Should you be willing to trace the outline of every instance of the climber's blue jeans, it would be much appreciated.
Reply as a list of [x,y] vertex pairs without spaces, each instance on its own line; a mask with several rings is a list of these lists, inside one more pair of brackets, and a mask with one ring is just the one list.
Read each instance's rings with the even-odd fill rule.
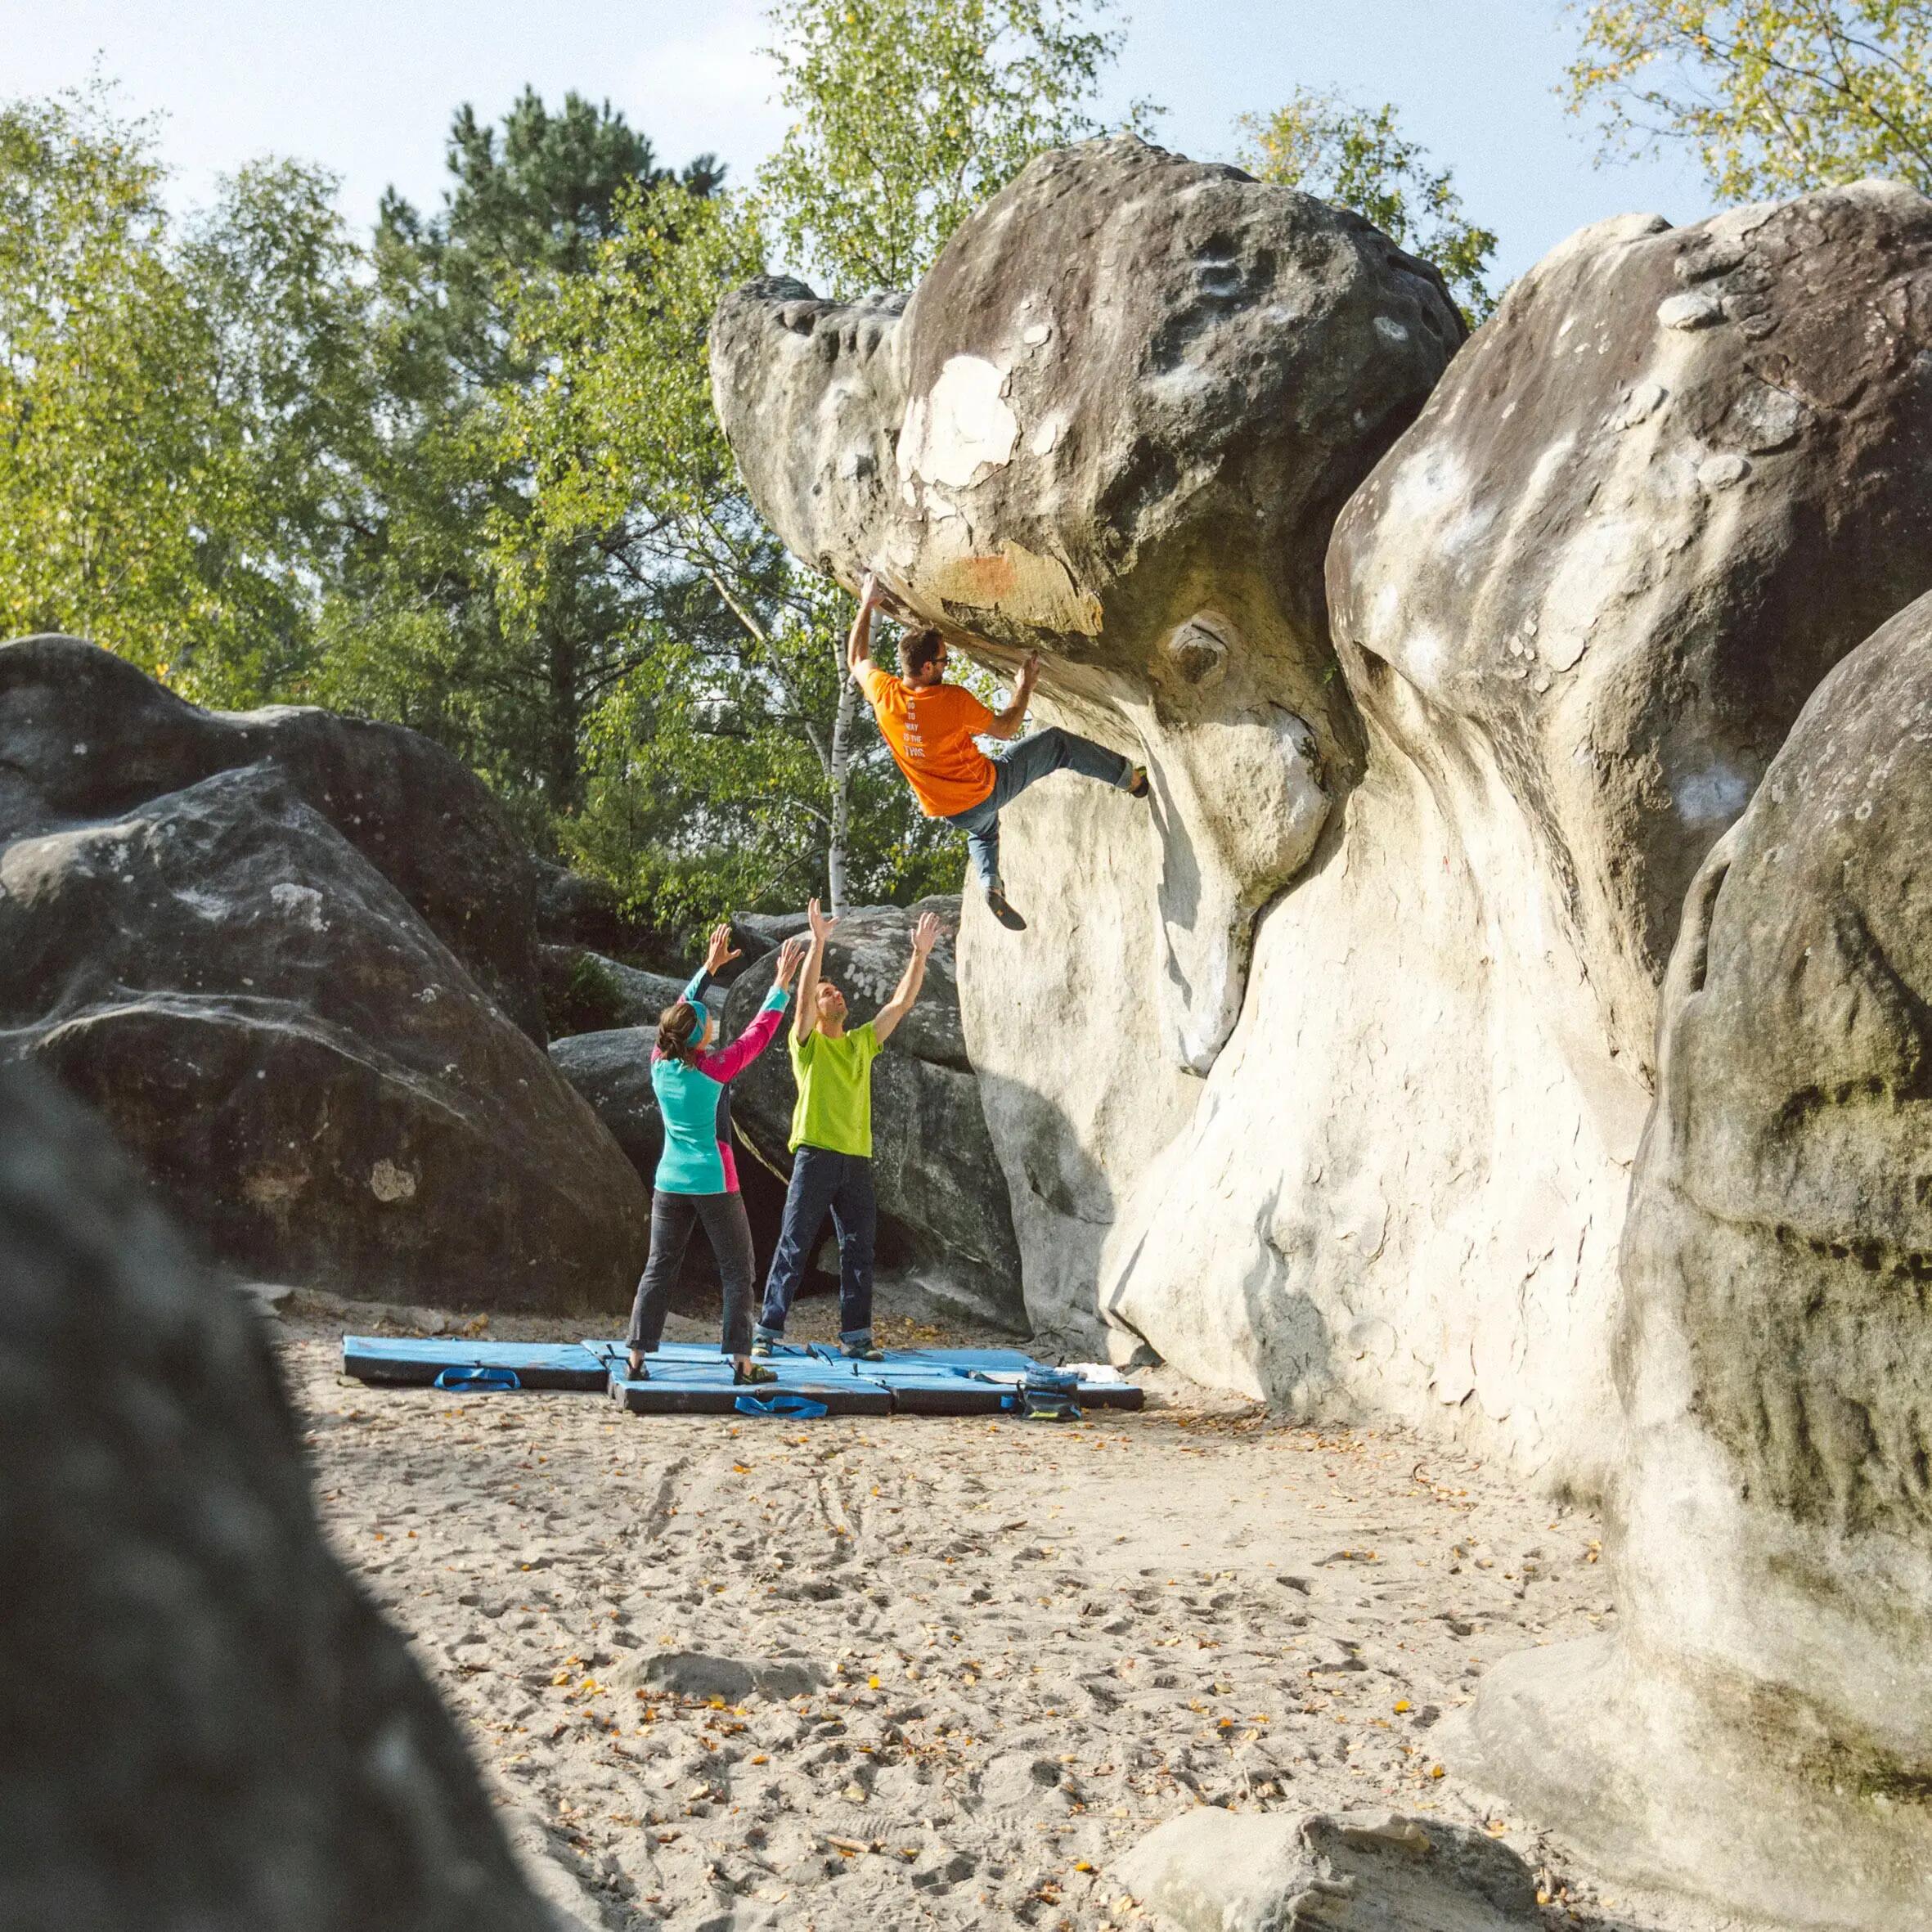
[[995,774],[994,789],[984,801],[964,811],[950,815],[946,821],[966,832],[973,875],[983,892],[1000,886],[1000,811],[1011,799],[1049,774],[1064,769],[1124,790],[1131,780],[1133,767],[1126,758],[1103,746],[1058,727],[1049,727],[1032,734],[991,755]]

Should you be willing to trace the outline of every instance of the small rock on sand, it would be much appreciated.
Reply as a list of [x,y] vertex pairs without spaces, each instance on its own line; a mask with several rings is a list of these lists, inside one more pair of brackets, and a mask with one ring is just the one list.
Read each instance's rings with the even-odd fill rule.
[[728,1704],[738,1704],[755,1692],[777,1701],[809,1694],[820,1687],[824,1679],[816,1667],[804,1660],[763,1661],[752,1663],[692,1651],[675,1651],[657,1654],[619,1665],[605,1674],[614,1687],[654,1689],[672,1695],[708,1699],[720,1698]]
[[1115,1868],[1121,1884],[1181,1932],[1503,1932],[1539,1923],[1534,1878],[1516,1853],[1481,1832],[1437,1819],[1376,1813],[1238,1814],[1205,1805],[1166,1822],[1135,1845]]

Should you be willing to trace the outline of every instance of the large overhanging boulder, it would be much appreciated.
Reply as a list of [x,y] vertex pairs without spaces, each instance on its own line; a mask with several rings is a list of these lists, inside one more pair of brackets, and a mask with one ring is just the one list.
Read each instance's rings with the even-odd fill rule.
[[1118,1216],[1100,1270],[1103,1305],[1197,1374],[1238,1386],[1434,1422],[1590,1487],[1615,1449],[1606,1363],[1628,1175],[1646,1110],[1656,982],[1689,877],[1745,802],[1818,678],[1876,624],[1932,583],[1922,481],[1932,465],[1932,203],[1895,186],[1872,183],[1728,214],[1687,230],[1635,217],[1584,231],[1521,279],[1339,519],[1328,568],[1338,654],[1363,717],[1367,762],[1334,847],[1265,917],[1242,1026],[1214,1068],[1205,1101]]
[[29,1069],[0,1066],[0,1925],[133,1932],[550,1932],[556,1921],[524,1888],[462,1741],[400,1634],[371,1606],[328,1548],[315,1519],[299,1441],[256,1314],[191,1258],[97,1125]]
[[[1872,627],[1932,584],[1921,480],[1932,467],[1932,204],[1898,186],[1864,183],[1680,229],[1636,217],[1586,230],[1526,275],[1436,385],[1416,361],[1431,284],[1295,196],[1117,142],[1040,162],[966,226],[910,303],[843,312],[764,284],[726,303],[714,347],[715,385],[753,491],[799,553],[846,579],[874,562],[913,605],[1009,645],[1040,645],[1059,713],[1146,754],[1157,773],[1157,864],[1131,800],[1062,780],[1036,788],[1006,814],[1005,869],[1033,928],[1016,939],[969,902],[959,947],[966,1031],[1011,1194],[1036,1325],[1148,1342],[1193,1374],[1256,1394],[1437,1427],[1588,1489],[1615,1450],[1607,1346],[1628,1178],[1650,1096],[1649,1036],[1683,886],[1744,803],[1817,680]],[[1287,811],[1248,764],[1256,705],[1308,726],[1312,818]],[[1238,987],[1246,904],[1262,902],[1238,1026],[1220,1048],[1201,959],[1225,937]],[[1008,544],[1064,562],[1097,630],[1026,600]],[[1240,273],[1203,309],[1204,265],[1266,231],[1283,239],[1271,285]],[[1333,527],[1324,600],[1311,573],[1338,499],[1310,479],[1380,457]],[[1049,434],[1055,345],[1079,355],[1078,408]],[[960,398],[962,357],[1000,371],[974,416]],[[1180,628],[1209,609],[1233,621],[1222,654]],[[1091,294],[1076,337],[1047,298],[1063,281]],[[1184,338],[1196,371],[1188,406],[1161,371]],[[973,603],[951,549],[968,538],[990,591]],[[1225,818],[1246,810],[1269,863],[1248,863]],[[1348,294],[1294,266],[1349,258]],[[1179,1039],[1206,1081],[1175,1076],[1160,1049]],[[1116,433],[1142,413],[1157,463]]]
[[[1360,768],[1360,735],[1328,645],[1320,564],[1337,510],[1425,398],[1465,331],[1438,275],[1352,213],[1121,137],[1045,155],[960,227],[911,298],[833,305],[791,280],[754,281],[722,304],[712,332],[712,376],[721,419],[755,499],[793,551],[849,585],[874,568],[914,613],[997,647],[1044,649],[1043,709],[1112,740],[1149,766],[1156,789],[1149,857],[1163,942],[1152,985],[1124,993],[1158,1004],[1167,1051],[1197,1072],[1211,1063],[1238,1013],[1253,916],[1306,861],[1337,793]],[[1023,869],[1031,896],[1078,890],[1080,854]]]
[[1524,1652],[1486,1678],[1457,1763],[1616,1869],[1683,1885],[1787,1922],[1882,1931],[1932,1922],[1932,1507],[1925,1418],[1932,1345],[1924,1308],[1932,1244],[1932,905],[1924,874],[1932,838],[1932,596],[1887,624],[1822,684],[1742,819],[1709,856],[1691,891],[1664,995],[1659,1091],[1632,1190],[1615,1366],[1628,1442],[1612,1517],[1620,1611],[1618,1636]]
[[[399,874],[452,915],[458,938],[495,929],[459,914],[464,869],[514,845],[469,773],[406,731],[384,734],[393,762],[414,782],[407,817],[460,847],[474,827],[478,853],[452,852],[442,885],[395,815],[357,812],[357,793],[312,798],[316,767],[283,754],[285,727],[308,744],[357,743],[357,733],[323,713],[294,713],[263,721],[209,719],[87,645],[47,640],[0,646],[0,1058],[34,1059],[100,1109],[168,1203],[223,1262],[252,1276],[394,1301],[578,1313],[623,1305],[647,1247],[648,1201],[642,1184],[591,1112],[472,971],[381,869],[394,854]],[[214,759],[206,776],[178,748],[262,749],[251,762]],[[532,953],[527,907],[520,940],[499,938],[488,950],[501,960]],[[165,730],[144,753],[140,724],[158,718]],[[70,671],[87,704],[64,690]]]

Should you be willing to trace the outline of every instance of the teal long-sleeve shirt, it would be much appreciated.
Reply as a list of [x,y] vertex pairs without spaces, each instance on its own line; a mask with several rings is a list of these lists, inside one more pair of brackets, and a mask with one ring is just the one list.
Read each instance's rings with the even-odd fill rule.
[[[664,1192],[697,1194],[738,1192],[739,1184],[734,1154],[730,1143],[729,1082],[767,1046],[778,1031],[789,1001],[789,992],[774,986],[755,1018],[737,1040],[721,1049],[700,1054],[694,1064],[653,1053],[651,1078],[664,1130],[664,1145],[655,1174],[655,1187]],[[702,991],[708,975],[701,969],[686,987],[683,997],[702,1012]]]

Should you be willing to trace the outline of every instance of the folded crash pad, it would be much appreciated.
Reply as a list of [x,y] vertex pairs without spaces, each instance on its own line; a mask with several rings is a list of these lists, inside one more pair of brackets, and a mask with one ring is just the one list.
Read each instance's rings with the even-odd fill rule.
[[823,1364],[807,1356],[769,1362],[777,1376],[775,1382],[748,1385],[734,1382],[730,1361],[712,1350],[707,1360],[680,1359],[664,1350],[647,1356],[648,1380],[630,1380],[622,1356],[610,1367],[609,1394],[628,1413],[643,1415],[666,1413],[734,1413],[740,1397],[782,1394],[803,1397],[820,1404],[829,1414],[888,1415],[893,1409],[893,1395],[876,1380],[827,1373]]
[[602,1391],[609,1377],[606,1364],[590,1350],[573,1343],[518,1343],[447,1337],[390,1338],[348,1335],[343,1340],[344,1372],[368,1383],[429,1386],[445,1369],[494,1368],[511,1370],[521,1388]]

